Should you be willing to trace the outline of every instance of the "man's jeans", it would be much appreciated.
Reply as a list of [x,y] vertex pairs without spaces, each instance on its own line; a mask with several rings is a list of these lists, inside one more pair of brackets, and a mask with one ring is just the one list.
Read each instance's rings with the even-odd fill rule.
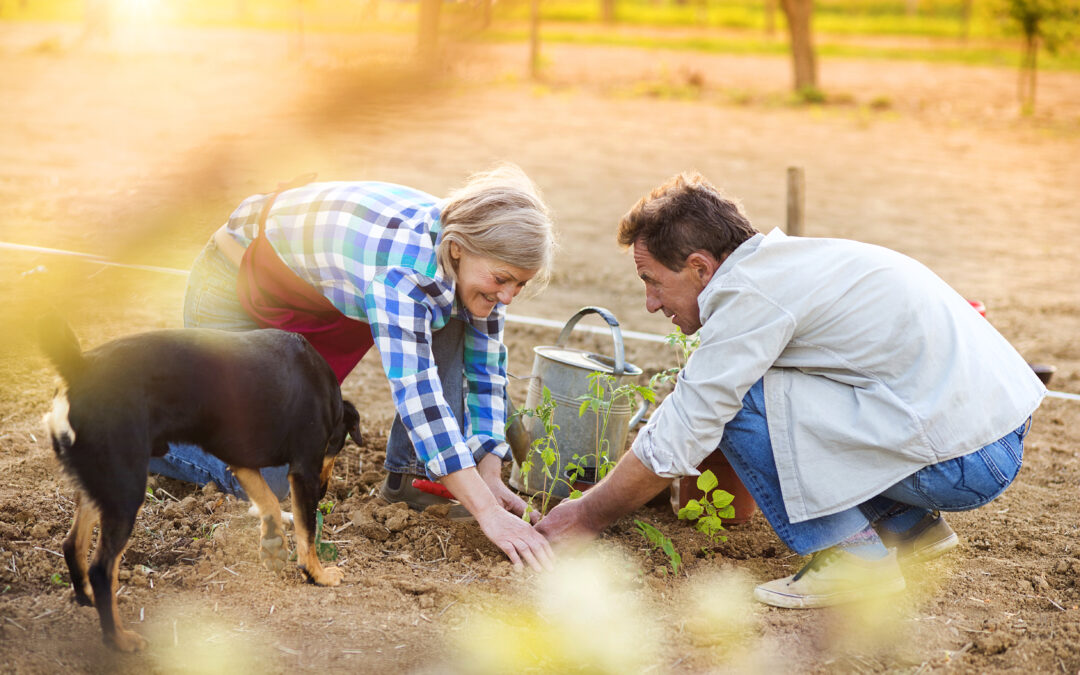
[[914,508],[926,511],[957,511],[973,509],[990,502],[1004,491],[1016,476],[1022,463],[1023,441],[1029,429],[1030,421],[1001,439],[967,455],[925,467],[862,504],[831,515],[796,523],[790,521],[784,505],[767,427],[763,380],[759,380],[744,397],[742,410],[726,425],[720,448],[780,538],[795,552],[804,555],[831,547],[898,509]]

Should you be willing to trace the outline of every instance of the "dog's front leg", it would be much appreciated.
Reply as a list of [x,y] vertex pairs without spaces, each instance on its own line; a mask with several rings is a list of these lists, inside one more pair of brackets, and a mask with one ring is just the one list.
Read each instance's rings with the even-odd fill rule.
[[258,470],[254,469],[231,466],[229,467],[248,496],[260,511],[260,529],[261,537],[259,553],[260,562],[271,572],[279,573],[284,570],[288,557],[288,546],[283,526],[280,508],[277,499]]
[[298,563],[313,583],[324,586],[338,586],[344,577],[342,571],[336,567],[323,567],[319,559],[315,539],[317,502],[323,491],[319,490],[319,475],[301,475],[290,473],[289,478],[292,496],[294,524]]
[[63,542],[62,548],[69,571],[72,589],[72,599],[78,604],[84,606],[93,606],[92,590],[87,577],[87,555],[94,526],[98,519],[97,511],[80,490],[76,497],[76,510],[72,525]]

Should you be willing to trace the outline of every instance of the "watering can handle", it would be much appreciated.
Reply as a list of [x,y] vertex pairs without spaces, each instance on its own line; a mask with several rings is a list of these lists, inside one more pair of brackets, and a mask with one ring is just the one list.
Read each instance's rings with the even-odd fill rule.
[[617,377],[624,373],[625,366],[623,341],[618,321],[610,310],[595,306],[588,306],[582,308],[568,320],[557,339],[556,346],[563,347],[565,343],[576,324],[585,314],[595,313],[601,316],[611,329],[615,347],[613,375]]

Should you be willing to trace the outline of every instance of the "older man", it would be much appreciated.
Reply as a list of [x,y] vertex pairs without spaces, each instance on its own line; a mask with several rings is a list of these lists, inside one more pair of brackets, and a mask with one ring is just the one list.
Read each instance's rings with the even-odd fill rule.
[[681,174],[642,198],[619,223],[619,244],[631,246],[650,312],[661,311],[687,334],[700,330],[701,342],[666,399],[608,478],[580,499],[559,504],[537,527],[553,543],[596,535],[607,525],[645,503],[677,476],[697,474],[695,466],[718,447],[723,451],[784,543],[801,555],[814,554],[795,575],[758,585],[754,597],[770,605],[797,608],[829,606],[906,587],[900,563],[928,560],[954,548],[959,540],[939,512],[974,509],[996,498],[1014,479],[1021,465],[1023,441],[1045,389],[1021,357],[963,298],[921,263],[888,249],[852,241],[787,237],[781,231],[759,234],[735,204],[697,174]]

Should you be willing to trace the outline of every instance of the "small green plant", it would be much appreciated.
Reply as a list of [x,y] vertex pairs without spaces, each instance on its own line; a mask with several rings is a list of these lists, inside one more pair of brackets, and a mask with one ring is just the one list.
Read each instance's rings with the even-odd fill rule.
[[678,512],[678,518],[693,521],[696,529],[706,534],[713,543],[726,541],[726,536],[718,534],[724,530],[722,519],[735,517],[734,508],[731,504],[734,498],[731,494],[718,488],[719,483],[714,473],[710,470],[706,470],[697,478],[697,487],[704,495],[699,499],[692,499]]
[[191,539],[196,542],[204,538],[211,538],[216,530],[225,524],[219,522],[208,526],[204,524],[199,526],[198,534]]
[[674,331],[665,337],[665,343],[675,349],[678,365],[657,373],[650,378],[649,388],[655,390],[658,385],[675,381],[678,375],[685,366],[693,352],[700,346],[700,336],[697,332],[691,336],[684,334],[680,328],[676,327]]
[[336,504],[331,500],[324,500],[318,504],[318,510],[325,515],[329,515],[333,510]]
[[63,580],[59,572],[54,572],[50,577],[50,582],[54,585],[64,587],[70,586],[69,582]]
[[317,555],[320,560],[324,562],[336,561],[340,555],[336,545],[322,540],[324,517],[322,507],[322,503],[316,513],[316,530],[314,539]]
[[667,556],[674,575],[678,575],[678,570],[681,563],[681,555],[677,552],[671,539],[666,536],[656,527],[650,524],[640,520],[635,520],[635,524],[642,535],[655,549],[659,549]]
[[[652,387],[626,383],[616,387],[617,377],[608,373],[596,371],[589,374],[588,393],[577,398],[581,403],[578,412],[580,418],[587,412],[592,412],[596,417],[593,455],[583,458],[575,454],[575,462],[567,465],[567,470],[573,472],[573,479],[580,478],[590,467],[595,469],[594,479],[597,483],[614,467],[615,462],[611,457],[610,441],[607,436],[612,407],[622,400],[632,406],[639,397],[651,403],[655,403],[656,395]],[[593,460],[588,466],[583,463],[589,459]]]
[[533,501],[540,496],[540,513],[547,513],[554,488],[561,482],[571,489],[571,499],[580,496],[580,492],[574,491],[571,484],[562,475],[561,457],[555,433],[560,427],[554,420],[555,411],[558,405],[548,388],[544,386],[541,393],[541,402],[534,408],[528,409],[524,408],[516,410],[515,415],[535,418],[541,422],[542,434],[532,440],[527,458],[520,466],[521,473],[527,484],[531,472],[538,467],[533,458],[539,458],[543,472],[543,488],[530,497],[523,518],[530,523],[531,512],[535,510]]

